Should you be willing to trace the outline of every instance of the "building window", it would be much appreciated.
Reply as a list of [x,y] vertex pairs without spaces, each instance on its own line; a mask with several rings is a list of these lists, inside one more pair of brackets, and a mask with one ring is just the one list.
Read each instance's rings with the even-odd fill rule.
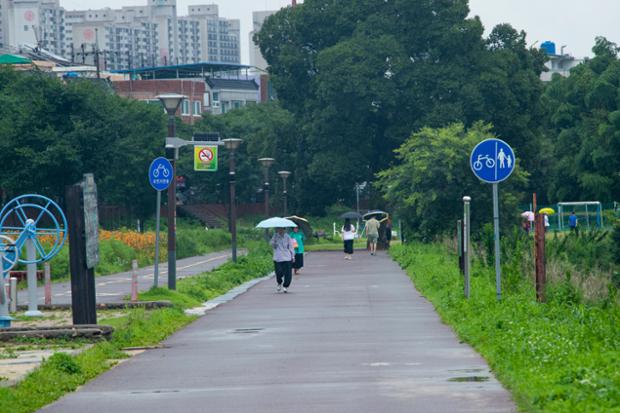
[[197,100],[192,102],[193,104],[193,115],[196,116],[201,116],[202,110],[200,101]]
[[190,114],[190,102],[188,99],[184,99],[182,102],[181,109],[181,114],[187,116],[191,115]]
[[214,106],[218,106],[219,104],[219,92],[213,92],[213,102]]

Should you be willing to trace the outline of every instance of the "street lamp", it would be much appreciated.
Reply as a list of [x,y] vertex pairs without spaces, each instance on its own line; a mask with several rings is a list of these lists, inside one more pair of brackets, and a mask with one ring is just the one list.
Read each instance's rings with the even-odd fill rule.
[[287,190],[287,178],[291,175],[291,171],[283,171],[278,171],[278,175],[282,178],[283,182],[283,198],[284,212],[284,216],[288,216]]
[[264,176],[264,183],[263,187],[264,191],[264,197],[265,215],[267,219],[269,216],[269,169],[276,160],[272,158],[259,158],[258,160],[261,164],[263,168]]
[[[168,189],[168,288],[172,290],[176,290],[176,164],[178,157],[178,148],[166,144],[166,155],[172,165],[172,178],[171,183]],[[175,115],[178,108],[185,96],[177,94],[165,94],[157,96],[164,107],[168,116],[168,138],[174,138],[176,134]]]
[[234,138],[222,139],[226,149],[230,151],[229,160],[229,169],[230,201],[230,223],[232,251],[232,261],[237,262],[236,216],[236,204],[235,185],[236,181],[235,160],[235,153],[242,141],[242,139]]

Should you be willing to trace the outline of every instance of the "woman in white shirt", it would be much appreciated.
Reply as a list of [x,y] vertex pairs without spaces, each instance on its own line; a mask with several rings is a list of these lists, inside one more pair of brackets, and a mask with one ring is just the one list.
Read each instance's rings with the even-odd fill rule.
[[351,223],[350,219],[347,218],[342,228],[342,234],[344,242],[344,254],[345,254],[344,258],[350,260],[352,259],[352,255],[354,251],[353,246],[355,235],[356,229]]

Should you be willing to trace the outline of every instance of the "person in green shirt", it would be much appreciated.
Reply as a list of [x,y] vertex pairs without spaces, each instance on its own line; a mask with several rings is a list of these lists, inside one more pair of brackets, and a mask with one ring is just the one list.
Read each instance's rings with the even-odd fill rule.
[[305,238],[304,233],[300,231],[298,227],[294,227],[292,231],[289,235],[293,240],[293,245],[295,248],[295,260],[293,264],[294,274],[298,275],[301,269],[304,265],[304,244]]

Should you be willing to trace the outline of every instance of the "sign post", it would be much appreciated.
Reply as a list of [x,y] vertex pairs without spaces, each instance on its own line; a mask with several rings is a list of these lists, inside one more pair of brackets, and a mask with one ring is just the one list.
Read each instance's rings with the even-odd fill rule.
[[161,192],[167,189],[171,183],[173,178],[173,167],[169,160],[163,157],[159,157],[153,160],[149,168],[149,181],[151,185],[157,192],[156,217],[156,237],[155,246],[154,269],[154,287],[158,288],[159,268],[159,255],[160,233],[161,198]]
[[478,178],[484,182],[493,184],[493,209],[494,231],[495,257],[496,287],[497,300],[501,300],[501,260],[500,241],[499,218],[499,196],[498,183],[503,181],[509,177],[514,170],[516,160],[514,152],[510,146],[502,140],[493,138],[494,139],[487,139],[479,143],[473,150],[470,157],[470,165],[473,172]]

